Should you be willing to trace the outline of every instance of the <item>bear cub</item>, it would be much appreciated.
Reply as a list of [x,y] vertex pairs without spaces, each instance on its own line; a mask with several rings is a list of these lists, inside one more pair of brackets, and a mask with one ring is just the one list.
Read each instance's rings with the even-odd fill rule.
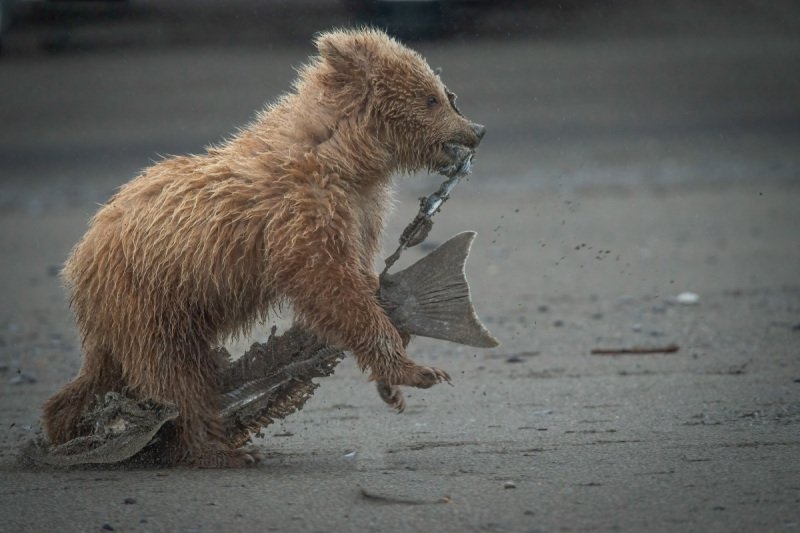
[[97,399],[110,390],[177,406],[181,415],[175,420],[174,462],[201,464],[210,455],[226,457],[225,466],[238,466],[255,461],[247,451],[226,449],[217,412],[215,385],[221,364],[211,350],[230,335],[243,334],[284,301],[291,304],[298,322],[326,342],[352,352],[360,368],[371,371],[370,378],[391,389],[390,402],[403,409],[399,385],[426,388],[450,378],[442,369],[418,365],[407,356],[404,341],[377,302],[378,279],[373,267],[390,199],[391,175],[427,169],[432,173],[456,166],[479,145],[485,128],[466,119],[455,106],[454,97],[420,55],[375,29],[322,33],[315,42],[319,53],[300,72],[292,91],[259,113],[252,122],[224,144],[208,148],[205,154],[168,158],[148,168],[124,186],[94,216],[84,237],[73,249],[62,274],[81,336],[83,360],[78,376],[44,404],[43,425],[51,443],[57,445],[81,435],[80,415]]

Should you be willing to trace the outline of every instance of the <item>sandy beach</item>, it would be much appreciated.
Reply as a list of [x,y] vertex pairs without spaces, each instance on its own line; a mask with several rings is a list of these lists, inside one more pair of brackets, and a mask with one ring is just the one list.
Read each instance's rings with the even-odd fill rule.
[[[250,40],[235,44],[145,41],[104,47],[105,33],[80,28],[75,35],[94,44],[47,54],[30,45],[42,36],[29,26],[9,35],[0,65],[0,472],[0,531],[792,531],[800,528],[800,103],[800,43],[791,18],[741,15],[736,24],[622,33],[637,16],[618,8],[604,25],[581,19],[572,30],[538,36],[497,34],[413,43],[443,74],[465,114],[488,127],[472,176],[454,191],[425,245],[404,255],[406,265],[462,230],[479,232],[466,268],[477,312],[503,346],[487,350],[416,338],[408,349],[413,359],[447,369],[455,386],[406,391],[407,411],[399,416],[384,405],[349,357],[324,381],[303,410],[267,428],[265,437],[254,441],[266,457],[259,466],[245,470],[121,469],[106,468],[34,471],[16,465],[17,447],[37,430],[41,404],[80,368],[79,340],[57,273],[99,203],[160,154],[198,152],[247,121],[254,111],[289,87],[295,67],[314,51],[309,44],[284,41],[273,46]],[[439,176],[398,177],[395,207],[383,241],[386,255],[417,208],[417,198],[439,186]],[[229,346],[236,353],[268,335],[269,323]],[[596,350],[674,347],[670,353],[592,354]],[[155,32],[148,18],[134,23]]]

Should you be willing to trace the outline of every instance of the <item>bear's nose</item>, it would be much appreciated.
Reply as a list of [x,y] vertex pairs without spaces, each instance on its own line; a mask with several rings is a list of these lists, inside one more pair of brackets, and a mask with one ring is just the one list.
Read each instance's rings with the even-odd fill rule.
[[472,123],[471,128],[477,137],[479,142],[481,141],[485,134],[486,129],[485,126],[476,123]]

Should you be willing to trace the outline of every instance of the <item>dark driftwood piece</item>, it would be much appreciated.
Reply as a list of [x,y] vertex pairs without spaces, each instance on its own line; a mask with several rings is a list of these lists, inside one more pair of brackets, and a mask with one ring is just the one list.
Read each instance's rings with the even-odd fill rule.
[[590,353],[593,355],[604,355],[608,356],[621,355],[635,355],[658,354],[665,354],[678,352],[680,348],[674,344],[670,344],[662,347],[643,347],[621,348],[598,348],[592,349]]

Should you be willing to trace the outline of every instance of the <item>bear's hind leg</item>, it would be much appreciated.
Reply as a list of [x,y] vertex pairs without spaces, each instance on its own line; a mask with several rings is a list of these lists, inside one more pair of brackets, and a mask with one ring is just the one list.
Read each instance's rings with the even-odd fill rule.
[[179,412],[178,418],[174,420],[175,434],[166,444],[169,462],[207,468],[227,468],[248,466],[258,461],[261,456],[247,449],[231,449],[224,441],[225,436],[219,412],[217,379],[220,371],[219,364],[207,346],[188,350],[184,347],[174,347],[169,350],[169,355],[151,357],[135,369],[139,382],[133,386],[137,396],[158,402],[175,405]]
[[108,351],[85,346],[85,359],[79,375],[48,400],[43,407],[42,425],[51,444],[56,445],[62,444],[87,432],[91,428],[81,428],[80,423],[83,416],[88,410],[92,403],[109,391],[121,389],[121,374],[118,366],[114,364]]
[[43,407],[42,425],[51,445],[60,445],[82,434],[79,427],[80,420],[90,404],[95,399],[95,389],[94,382],[89,375],[80,374],[53,396],[47,400]]

